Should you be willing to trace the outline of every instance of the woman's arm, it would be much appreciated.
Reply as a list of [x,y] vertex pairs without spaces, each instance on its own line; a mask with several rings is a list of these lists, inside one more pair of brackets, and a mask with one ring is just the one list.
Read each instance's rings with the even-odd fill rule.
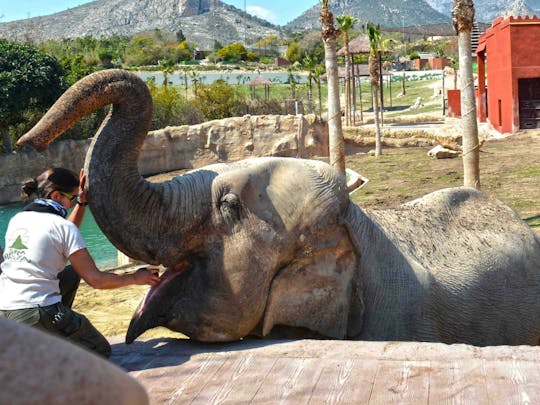
[[67,220],[75,224],[79,229],[81,225],[84,218],[85,213],[86,209],[86,205],[82,205],[78,203],[77,203],[71,212]]
[[127,274],[119,275],[112,273],[108,273],[102,272],[97,268],[93,259],[86,248],[79,250],[71,255],[69,259],[75,270],[84,281],[92,287],[98,289],[112,289],[130,285],[156,285],[160,281],[158,269],[152,268],[143,268],[132,274]]
[[78,227],[80,227],[84,218],[87,202],[88,204],[87,195],[87,190],[85,186],[86,179],[86,175],[83,168],[80,171],[79,189],[79,193],[76,202],[75,206],[67,219]]

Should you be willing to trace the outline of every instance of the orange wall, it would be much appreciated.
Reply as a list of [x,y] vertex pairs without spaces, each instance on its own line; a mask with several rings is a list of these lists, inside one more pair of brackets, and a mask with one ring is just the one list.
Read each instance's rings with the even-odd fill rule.
[[432,59],[428,59],[428,63],[431,69],[436,70],[441,70],[445,67],[450,65],[450,59],[446,58],[430,58]]
[[506,18],[499,17],[480,39],[480,43],[485,42],[486,48],[488,121],[501,133],[512,133],[519,128],[519,108],[518,79],[540,77],[540,23],[540,18],[516,18],[512,17]]
[[447,92],[448,111],[447,114],[448,117],[457,118],[461,117],[461,91],[458,89],[448,89]]

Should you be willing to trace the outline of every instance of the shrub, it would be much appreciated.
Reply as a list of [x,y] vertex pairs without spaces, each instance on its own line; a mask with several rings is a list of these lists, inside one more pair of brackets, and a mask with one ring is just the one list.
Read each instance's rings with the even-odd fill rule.
[[203,114],[206,120],[211,120],[224,118],[238,115],[238,106],[241,102],[242,98],[234,86],[229,85],[223,80],[218,80],[213,83],[208,85],[200,84],[196,87],[195,95],[193,103]]

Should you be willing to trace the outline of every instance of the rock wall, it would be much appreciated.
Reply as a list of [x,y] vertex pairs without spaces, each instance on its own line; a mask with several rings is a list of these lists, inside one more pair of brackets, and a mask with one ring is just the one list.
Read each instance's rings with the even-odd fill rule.
[[[206,122],[198,125],[190,126],[169,127],[150,132],[143,146],[139,159],[139,171],[144,176],[175,170],[197,168],[212,163],[234,161],[257,156],[273,156],[310,157],[328,155],[328,131],[326,122],[313,115],[279,115],[251,116],[247,115],[243,117],[236,117]],[[68,140],[53,143],[45,153],[38,153],[32,150],[25,150],[9,155],[0,156],[0,205],[19,201],[20,188],[23,181],[39,174],[49,166],[62,166],[78,172],[82,166],[91,140],[77,141]]]

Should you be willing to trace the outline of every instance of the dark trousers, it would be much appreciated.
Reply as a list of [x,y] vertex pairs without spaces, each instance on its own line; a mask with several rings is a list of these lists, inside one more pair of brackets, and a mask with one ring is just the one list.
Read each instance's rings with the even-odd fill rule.
[[67,266],[64,270],[58,274],[60,291],[63,299],[58,303],[43,307],[21,309],[19,310],[0,310],[0,318],[4,318],[32,325],[38,328],[54,334],[59,335],[85,348],[105,357],[109,357],[111,353],[111,347],[107,340],[90,322],[85,316],[76,312],[71,309],[80,281],[80,277],[71,266]]

